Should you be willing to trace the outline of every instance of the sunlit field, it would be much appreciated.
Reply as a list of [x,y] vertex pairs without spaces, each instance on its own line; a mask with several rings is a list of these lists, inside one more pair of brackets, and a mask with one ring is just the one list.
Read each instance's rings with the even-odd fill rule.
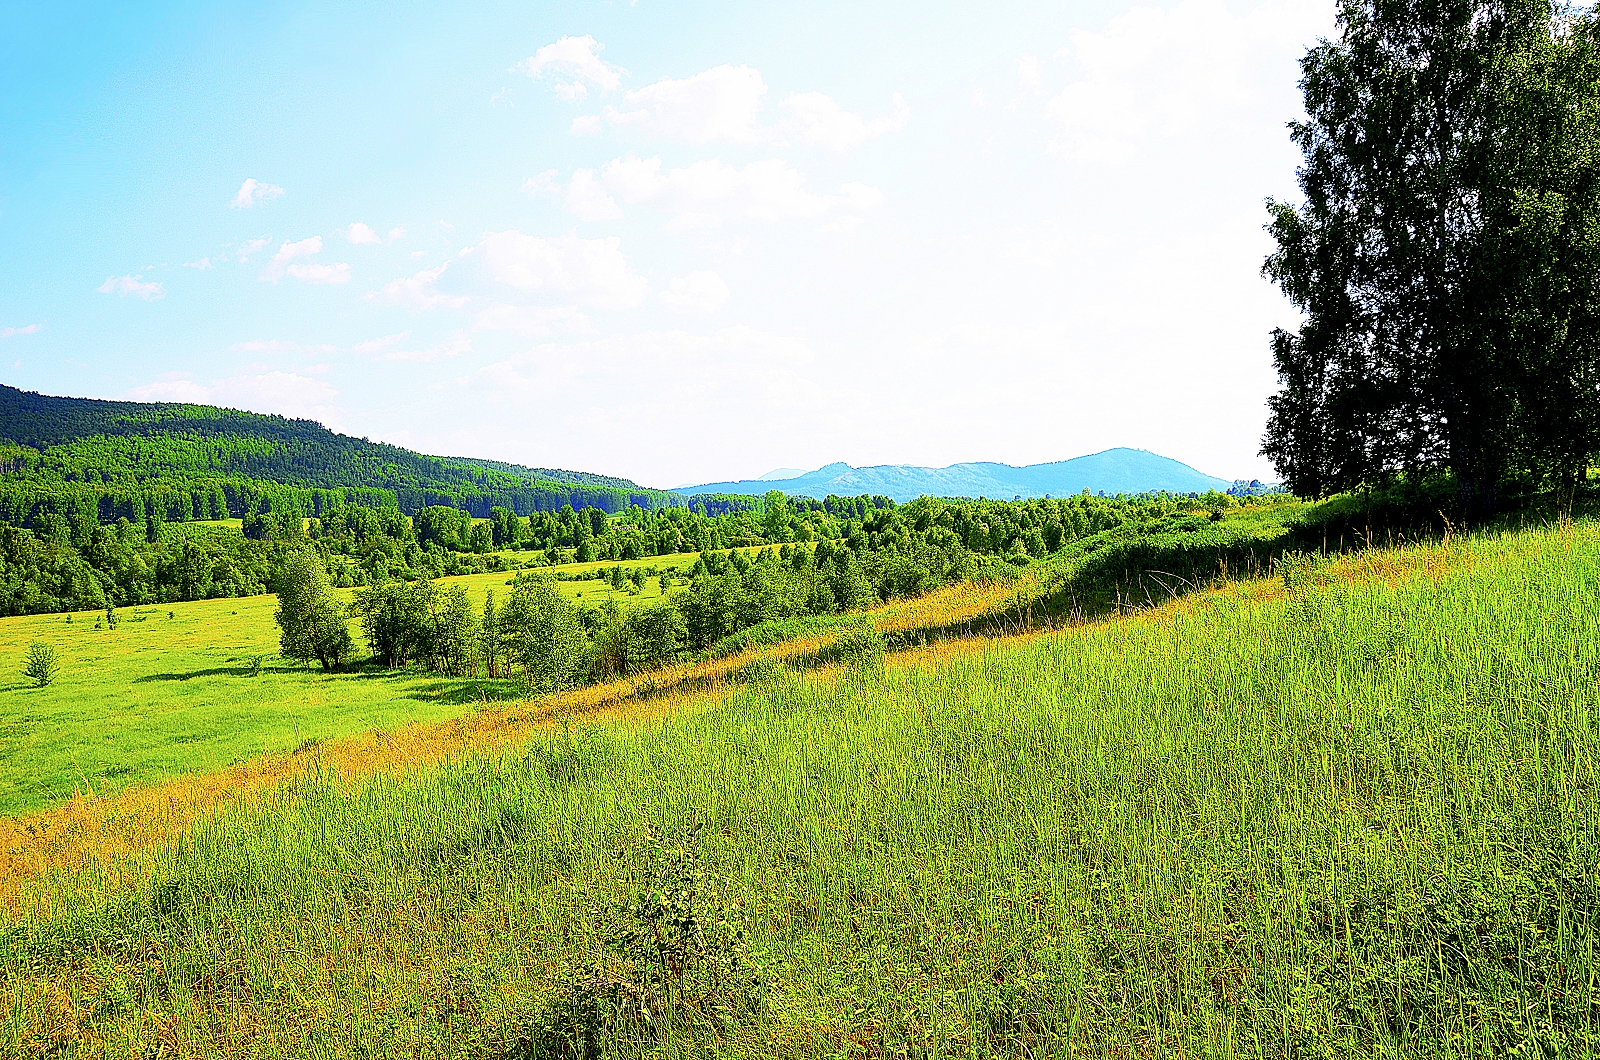
[[[1600,528],[1582,524],[1287,564],[1273,577],[1222,586],[1128,616],[998,640],[966,639],[811,669],[748,660],[698,691],[636,686],[394,732],[409,753],[381,755],[382,737],[336,740],[218,778],[197,818],[184,817],[199,788],[167,790],[165,807],[185,824],[142,845],[107,839],[28,869],[25,848],[68,820],[160,811],[137,790],[11,823],[4,1038],[10,1050],[120,1056],[162,1042],[172,1054],[246,1056],[540,1055],[588,1039],[619,1055],[656,1047],[668,1055],[1507,1055],[1593,1052],[1600,842],[1594,689],[1600,686]],[[130,637],[185,621],[163,615],[118,629]]]

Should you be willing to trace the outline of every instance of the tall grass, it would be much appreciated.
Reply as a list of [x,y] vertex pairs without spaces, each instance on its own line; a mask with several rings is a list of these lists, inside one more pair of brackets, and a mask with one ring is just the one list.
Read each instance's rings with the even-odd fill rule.
[[218,814],[156,857],[148,876],[131,887],[97,864],[37,880],[34,908],[5,922],[0,1043],[13,1052],[267,1056],[535,1055],[574,1028],[575,988],[618,966],[619,940],[663,889],[659,836],[690,848],[704,880],[693,893],[696,916],[742,927],[764,986],[720,1008],[666,972],[647,1022],[618,1011],[615,992],[588,997],[605,1055],[1025,1056],[1082,1055],[1414,1056],[1585,1055],[1600,1050],[1596,947],[1600,861],[1595,689],[1600,686],[1600,528],[1583,524],[1329,562],[1298,560],[1280,582],[1197,594],[1136,617],[1003,644],[950,643],[871,664],[803,673],[768,667],[755,680],[674,715],[556,730],[506,753],[357,778],[312,771],[258,805]]

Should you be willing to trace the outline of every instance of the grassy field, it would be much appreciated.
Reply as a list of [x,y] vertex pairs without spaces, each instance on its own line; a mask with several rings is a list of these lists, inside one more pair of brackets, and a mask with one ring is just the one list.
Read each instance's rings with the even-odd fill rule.
[[334,754],[201,819],[177,842],[12,881],[15,907],[6,921],[0,1047],[20,1055],[539,1056],[590,1037],[609,1055],[718,1056],[1580,1056],[1600,1051],[1596,933],[1600,920],[1595,691],[1600,685],[1600,527],[1582,524],[1296,564],[1276,581],[1230,585],[1123,618],[1001,641],[951,641],[855,666],[799,672],[772,664],[662,708],[549,727],[520,742],[408,770],[338,771]]
[[[366,668],[330,675],[279,659],[273,595],[121,609],[117,629],[96,628],[103,618],[96,612],[0,618],[0,816],[54,803],[80,790],[105,795],[130,783],[149,782],[181,772],[208,772],[256,755],[292,749],[306,741],[454,716],[509,691],[500,683]],[[639,595],[615,591],[601,581],[558,581],[557,588],[574,601],[599,606],[612,597],[625,607],[661,597],[658,580],[649,579]],[[62,667],[60,676],[46,689],[35,688],[21,673],[24,654],[35,641],[54,646]],[[440,579],[440,585],[465,584],[479,607],[489,591],[507,593],[507,573]]]

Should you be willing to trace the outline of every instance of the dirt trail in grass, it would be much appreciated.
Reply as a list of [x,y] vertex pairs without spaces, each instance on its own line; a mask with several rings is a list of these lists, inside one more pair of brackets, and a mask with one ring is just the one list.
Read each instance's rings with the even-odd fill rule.
[[[394,732],[376,730],[304,747],[292,753],[261,756],[219,772],[176,777],[163,783],[128,788],[106,799],[80,794],[61,806],[0,820],[0,900],[15,913],[35,901],[28,882],[52,871],[72,871],[92,861],[114,884],[142,876],[148,867],[145,854],[183,835],[198,820],[260,796],[310,769],[332,770],[346,777],[427,765],[467,754],[495,753],[526,740],[531,733],[579,716],[587,722],[641,718],[715,705],[737,684],[741,671],[758,658],[819,670],[833,635],[823,634],[528,701],[486,703],[482,709],[450,721],[414,723]],[[1018,597],[1016,586],[963,585],[872,611],[873,623],[885,633],[949,630],[967,622],[992,625]],[[1420,574],[1436,578],[1467,560],[1467,553],[1448,542],[1349,555],[1329,563],[1323,576],[1355,581],[1397,581]],[[891,668],[938,667],[957,657],[1049,635],[1071,635],[1071,627],[1025,629],[1001,621],[1015,632],[947,637],[891,653],[885,663]],[[1228,582],[1113,621],[1168,623],[1221,597],[1260,601],[1280,596],[1284,585],[1275,579]]]

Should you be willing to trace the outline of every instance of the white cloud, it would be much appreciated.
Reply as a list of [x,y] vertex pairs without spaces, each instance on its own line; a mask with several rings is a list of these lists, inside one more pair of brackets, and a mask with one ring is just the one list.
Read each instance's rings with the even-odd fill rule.
[[[684,415],[685,409],[763,408],[763,435],[774,429],[782,439],[828,437],[859,422],[872,405],[854,392],[849,375],[818,372],[814,352],[797,338],[746,327],[731,327],[703,335],[680,330],[613,334],[580,341],[550,341],[469,372],[457,381],[463,398],[446,403],[450,408],[471,408],[476,418],[496,423],[495,439],[505,452],[539,455],[554,465],[615,468],[654,485],[707,480],[726,460],[726,419]],[[444,436],[451,429],[444,422],[421,424],[431,437],[413,439],[433,451],[456,451],[473,434],[464,430],[460,442]],[[777,446],[747,458],[770,467],[778,454]],[[595,400],[551,401],[552,394],[604,394]],[[525,415],[531,401],[542,410],[539,416]]]
[[241,246],[238,260],[242,263],[247,261],[250,256],[267,245],[270,241],[265,238],[260,238],[248,241]]
[[721,308],[729,299],[730,293],[726,284],[717,273],[707,270],[697,270],[685,276],[672,279],[658,297],[666,307],[677,313],[709,313]]
[[381,236],[367,224],[360,222],[354,222],[345,228],[337,231],[351,243],[357,245],[380,245],[386,242],[392,242],[405,237],[407,233],[404,228],[396,227],[390,230],[386,238]]
[[164,296],[165,292],[162,284],[158,282],[141,282],[141,275],[126,275],[119,277],[109,277],[97,290],[102,293],[116,293],[124,296],[133,295],[147,301],[158,299]]
[[600,113],[575,120],[572,131],[589,135],[598,132],[603,124],[653,136],[701,144],[716,140],[750,144],[765,140],[770,133],[758,122],[767,87],[759,72],[751,67],[725,64],[681,80],[665,79],[638,90],[624,93],[624,107],[608,106]]
[[[1052,149],[1075,161],[1098,163],[1126,160],[1147,147],[1168,153],[1180,144],[1216,145],[1271,128],[1281,137],[1284,110],[1293,106],[1298,59],[1306,43],[1325,31],[1328,11],[1319,0],[1271,0],[1237,16],[1219,0],[1182,0],[1170,8],[1138,7],[1110,21],[1102,32],[1075,31],[1054,58],[1075,67],[1075,78],[1047,102],[1045,113],[1057,130]],[[1041,83],[1036,63],[1032,70],[1022,66],[1024,88]]]
[[836,195],[821,195],[805,189],[806,176],[779,159],[752,162],[741,168],[716,160],[705,160],[663,173],[660,157],[643,159],[630,155],[609,162],[602,168],[600,182],[606,191],[627,203],[653,203],[673,215],[667,226],[675,231],[715,226],[734,219],[765,220],[818,219],[841,213],[861,213],[877,207],[884,200],[880,191],[858,183],[844,184]]
[[265,353],[312,353],[323,354],[337,352],[338,347],[328,344],[308,345],[280,340],[251,340],[232,345],[229,351],[236,352]]
[[309,257],[322,251],[322,240],[319,235],[295,242],[283,242],[260,274],[258,279],[276,283],[285,273],[290,263],[299,258]]
[[255,374],[240,374],[203,384],[184,374],[171,374],[148,384],[133,388],[121,396],[130,400],[184,402],[214,405],[299,418],[311,418],[333,425],[343,411],[332,403],[339,397],[338,391],[324,381],[291,372],[274,370]]
[[812,92],[788,96],[779,106],[789,114],[781,129],[799,142],[843,152],[887,133],[899,131],[909,119],[910,108],[900,93],[894,93],[888,116],[868,121],[857,114],[845,111],[833,98],[821,93]]
[[236,209],[249,208],[270,201],[284,194],[284,188],[272,184],[259,182],[253,177],[244,181],[229,206]]
[[532,56],[518,64],[515,68],[533,78],[548,78],[554,80],[554,89],[559,97],[570,102],[586,99],[589,84],[607,92],[618,87],[624,71],[600,59],[599,53],[604,47],[590,35],[579,37],[565,37],[541,48]]
[[377,291],[367,295],[366,299],[383,304],[404,305],[415,309],[460,308],[468,303],[467,297],[443,294],[436,289],[436,281],[446,272],[449,262],[434,269],[421,271],[414,275],[392,281]]
[[616,202],[608,195],[595,178],[595,171],[591,169],[580,169],[574,173],[566,188],[565,201],[567,211],[583,221],[601,221],[621,218],[624,214]]
[[588,317],[577,306],[521,306],[495,302],[476,315],[475,326],[483,330],[506,331],[525,336],[543,336],[558,330],[565,332],[587,332],[592,330]]
[[429,347],[417,349],[394,348],[399,344],[392,342],[372,350],[375,359],[381,361],[397,361],[427,363],[458,356],[473,351],[473,342],[471,337],[466,331],[457,331],[449,339]]
[[620,250],[620,238],[584,239],[573,236],[544,238],[513,230],[487,234],[479,244],[463,254],[480,254],[490,277],[503,284],[524,291],[557,295],[583,305],[609,309],[627,309],[639,305],[650,291],[646,280],[632,271]]
[[286,270],[287,274],[303,281],[317,284],[336,285],[348,282],[351,277],[351,269],[348,263],[326,264],[322,263],[302,264],[297,263],[288,265]]
[[625,94],[621,105],[607,105],[599,113],[580,116],[571,124],[574,134],[596,135],[608,127],[631,134],[701,144],[718,141],[749,145],[764,143],[788,144],[790,140],[842,152],[904,126],[911,110],[899,92],[892,96],[890,114],[870,121],[843,108],[833,97],[817,92],[791,94],[778,105],[785,115],[775,126],[760,121],[768,88],[760,72],[751,67],[724,64],[683,79],[666,79]]
[[356,344],[351,351],[361,354],[370,354],[379,353],[389,349],[402,342],[409,337],[410,331],[405,331]]
[[7,327],[0,330],[0,339],[11,338],[11,337],[35,334],[42,329],[42,325],[36,323],[19,327]]
[[334,285],[348,282],[352,276],[348,263],[325,264],[321,263],[304,263],[297,260],[311,257],[321,252],[323,245],[321,236],[314,236],[300,241],[283,243],[258,276],[261,281],[277,283],[285,274],[309,283]]
[[183,267],[204,270],[213,269],[213,265],[208,255],[196,261],[184,263]]

